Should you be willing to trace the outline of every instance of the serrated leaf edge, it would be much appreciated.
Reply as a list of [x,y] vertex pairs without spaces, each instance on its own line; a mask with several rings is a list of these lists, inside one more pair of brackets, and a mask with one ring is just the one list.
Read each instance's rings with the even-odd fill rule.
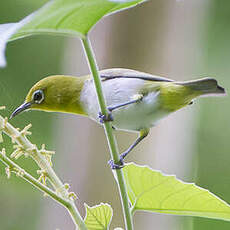
[[[86,209],[86,210],[90,212],[92,216],[94,216],[97,221],[99,219],[93,214],[91,210],[92,208],[103,207],[103,211],[105,215],[105,209],[104,211],[105,206],[109,207],[111,212],[111,217],[109,221],[108,223],[106,217],[108,216],[104,215],[104,217],[106,222],[106,226],[104,226],[99,220],[98,223],[104,228],[102,229],[107,230],[109,227],[111,223],[113,215],[113,210],[110,204],[106,203],[101,203],[97,205],[91,207],[85,203],[84,204],[84,205]],[[84,222],[86,221],[87,215],[87,211],[86,214],[84,218]]]
[[[159,170],[155,170],[150,167],[151,166],[145,165],[139,165],[133,162],[125,164],[128,165],[126,166],[132,165],[147,169],[149,169],[152,171],[157,172],[164,176],[169,177],[166,180],[172,177],[179,182],[184,184],[189,185],[193,187],[198,188],[201,190],[202,190],[201,193],[206,192],[213,196],[218,200],[222,202],[226,205],[230,207],[230,205],[225,201],[220,198],[211,192],[209,190],[198,186],[194,183],[185,182],[180,179],[178,179],[175,175],[171,174],[166,174]],[[147,210],[147,209],[136,208],[135,205],[139,197],[145,193],[146,191],[145,191],[139,195],[135,200],[134,204],[131,208],[131,213],[134,214],[136,210],[137,211],[141,210],[150,212],[154,210],[157,211],[169,211],[167,212],[174,211],[181,211],[190,213],[191,216],[194,213],[225,213],[227,212],[215,211],[198,211],[198,212],[187,210],[189,211],[187,211],[183,209],[172,209],[168,210],[164,209],[151,209]],[[154,188],[150,188],[148,191],[150,191]],[[130,190],[134,193],[132,189]],[[212,217],[208,217],[206,218],[210,218]],[[126,183],[127,185],[127,180]],[[222,219],[224,219],[223,217]],[[230,221],[229,219],[228,221]],[[129,186],[130,188],[130,185]]]

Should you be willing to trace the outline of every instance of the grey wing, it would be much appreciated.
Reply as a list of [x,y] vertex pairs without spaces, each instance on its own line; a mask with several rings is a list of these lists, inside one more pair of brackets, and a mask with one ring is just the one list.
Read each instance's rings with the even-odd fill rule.
[[133,78],[145,80],[154,81],[172,82],[174,81],[172,80],[167,78],[156,76],[146,73],[141,72],[139,71],[127,69],[119,68],[111,68],[113,69],[108,69],[100,71],[100,75],[103,81],[111,79],[120,78]]

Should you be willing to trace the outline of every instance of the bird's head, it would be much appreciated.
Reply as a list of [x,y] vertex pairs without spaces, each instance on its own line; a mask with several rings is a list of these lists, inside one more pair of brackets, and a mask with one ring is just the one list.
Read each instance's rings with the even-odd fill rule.
[[39,110],[51,112],[60,112],[71,113],[84,114],[83,110],[80,103],[80,96],[82,88],[83,87],[85,78],[80,78],[69,76],[56,75],[58,76],[50,76],[43,79],[36,83],[29,91],[27,95],[23,104],[21,105],[12,113],[11,118],[24,111],[33,109],[34,110]]

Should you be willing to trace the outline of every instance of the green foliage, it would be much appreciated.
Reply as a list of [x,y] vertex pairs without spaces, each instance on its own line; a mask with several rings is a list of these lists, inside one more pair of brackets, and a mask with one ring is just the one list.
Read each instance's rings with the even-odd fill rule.
[[[83,41],[94,78],[98,85],[96,85],[98,95],[103,99],[103,94],[100,83],[96,62],[86,36],[92,27],[104,16],[136,5],[145,1],[143,0],[53,0],[34,13],[17,23],[7,24],[0,25],[0,65],[4,65],[5,61],[3,55],[7,41],[21,38],[27,36],[38,34],[57,34],[79,36]],[[123,170],[124,172],[128,194],[132,207],[132,213],[138,210],[150,211],[154,212],[172,214],[203,217],[221,219],[230,221],[230,206],[207,190],[201,188],[193,184],[185,183],[177,179],[173,176],[164,175],[147,167],[140,166],[133,164],[128,164]],[[85,223],[89,229],[108,229],[112,218],[112,208],[107,204],[102,204],[92,207],[86,205],[87,215],[86,213]],[[117,176],[120,189],[122,198],[127,197],[125,193],[125,188],[122,177],[122,171],[117,171]],[[75,217],[76,224],[83,224],[82,230],[85,228],[84,224],[75,207],[74,203],[71,201],[72,209],[76,211],[71,214]],[[128,204],[128,199],[122,199],[126,200],[123,204],[126,215],[126,220],[129,219],[127,213],[130,214],[130,210]],[[105,102],[101,103],[101,111],[106,111]],[[128,224],[126,229],[132,229],[131,217]],[[107,136],[112,140],[112,130]],[[110,149],[115,152],[111,146],[114,141],[110,141]],[[57,188],[63,188],[62,182]],[[54,180],[57,177],[52,172]],[[68,195],[70,199],[68,191],[63,192]],[[110,124],[106,125],[110,128]]]
[[113,213],[112,209],[110,205],[101,203],[102,204],[91,207],[85,204],[86,210],[86,215],[85,220],[84,220],[86,225],[89,230],[96,230],[94,229],[101,230],[105,230],[109,229],[109,227]]
[[141,166],[131,163],[124,168],[124,173],[128,191],[128,195],[131,203],[133,212],[137,210],[151,211],[161,213],[191,216],[197,216],[209,218],[223,219],[224,220],[230,221],[230,206],[225,202],[207,190],[199,187],[192,183],[185,183],[173,176],[165,175],[158,171],[155,171],[145,166]]
[[53,0],[44,5],[43,7],[38,10],[17,23],[12,23],[4,24],[0,25],[0,66],[4,67],[6,64],[4,56],[5,48],[8,41],[17,39],[32,35],[41,34],[57,34],[77,36],[84,38],[91,28],[104,16],[122,10],[132,7],[136,5],[145,1],[146,0]]
[[65,34],[78,35],[84,37],[89,31],[103,16],[128,8],[144,1],[144,0],[121,1],[111,0],[55,0],[48,3],[43,7],[36,12],[36,14],[29,23],[22,27],[13,37],[13,39],[19,38],[25,36],[41,33],[59,33]]

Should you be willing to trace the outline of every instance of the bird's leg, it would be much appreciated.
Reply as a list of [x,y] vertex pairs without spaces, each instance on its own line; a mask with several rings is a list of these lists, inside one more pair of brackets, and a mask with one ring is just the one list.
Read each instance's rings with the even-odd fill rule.
[[140,135],[139,136],[133,144],[124,152],[120,155],[120,159],[118,163],[114,163],[113,159],[108,162],[112,169],[120,169],[124,167],[124,159],[128,154],[130,152],[148,135],[149,131],[149,129],[144,129],[140,131]]
[[113,106],[109,106],[108,109],[111,113],[112,111],[125,106],[127,105],[136,103],[142,100],[143,96],[142,94],[137,94],[139,95],[135,95],[133,100],[131,100],[127,102],[123,103]]
[[100,123],[109,122],[109,121],[113,121],[112,111],[125,106],[131,104],[135,103],[142,100],[143,96],[142,94],[137,94],[139,95],[135,95],[134,99],[130,101],[120,104],[113,106],[107,107],[108,111],[109,111],[107,116],[103,114],[100,112],[99,111],[99,116],[98,114],[100,121]]

